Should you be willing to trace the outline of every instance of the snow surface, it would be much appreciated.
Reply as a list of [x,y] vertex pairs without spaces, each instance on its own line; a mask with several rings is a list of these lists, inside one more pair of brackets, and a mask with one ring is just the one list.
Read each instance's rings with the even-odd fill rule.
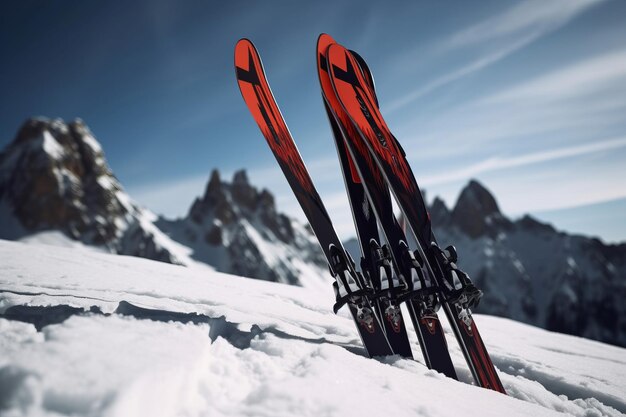
[[52,321],[65,306],[93,309],[91,313],[67,315],[46,326],[0,318],[0,416],[42,415],[127,416],[202,416],[206,415],[303,416],[505,416],[532,415],[617,416],[626,411],[626,350],[585,339],[553,333],[502,318],[478,315],[476,320],[509,396],[472,386],[460,351],[449,333],[448,341],[461,383],[425,368],[413,334],[415,361],[397,358],[366,359],[353,324],[344,310],[338,315],[331,314],[332,290],[318,291],[140,259],[81,250],[0,240],[0,315],[26,320],[26,314],[18,314],[21,305],[40,306],[45,318]]
[[82,140],[85,144],[91,148],[94,153],[98,154],[102,153],[102,148],[98,141],[95,139],[91,133],[88,133],[81,136]]
[[49,155],[52,160],[58,160],[62,158],[65,154],[63,147],[57,142],[50,132],[44,131],[41,138],[42,146],[45,152]]
[[48,245],[60,247],[72,248],[87,251],[107,252],[105,248],[99,247],[92,245],[87,245],[79,241],[70,238],[60,231],[54,230],[48,230],[35,233],[31,233],[19,239],[19,241],[23,243],[43,245]]

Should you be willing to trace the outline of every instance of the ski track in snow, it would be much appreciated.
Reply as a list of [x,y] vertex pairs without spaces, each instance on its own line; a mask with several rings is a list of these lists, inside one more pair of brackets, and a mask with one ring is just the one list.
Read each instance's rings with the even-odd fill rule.
[[[240,416],[409,416],[500,416],[532,415],[617,416],[626,411],[626,350],[593,341],[550,332],[506,319],[478,315],[476,320],[509,396],[451,380],[425,367],[411,332],[416,361],[392,358],[366,359],[355,328],[346,311],[332,315],[333,291],[317,291],[139,259],[68,248],[0,241],[0,315],[45,318],[50,322],[36,325],[0,317],[0,416],[80,415],[85,416]],[[450,351],[462,382],[471,380],[459,348],[447,329]]]

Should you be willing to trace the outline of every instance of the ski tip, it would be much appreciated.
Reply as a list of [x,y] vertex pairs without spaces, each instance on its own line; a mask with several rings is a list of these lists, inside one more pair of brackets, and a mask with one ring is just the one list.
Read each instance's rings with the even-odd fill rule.
[[236,51],[242,48],[250,47],[256,49],[254,46],[253,42],[249,39],[245,37],[243,37],[236,42],[235,47],[235,51]]
[[325,33],[321,33],[318,37],[317,43],[318,47],[318,51],[323,50],[325,50],[328,46],[329,45],[336,42],[333,37]]
[[316,56],[318,68],[326,68],[326,55],[328,47],[333,44],[337,43],[329,34],[321,33],[318,38],[316,50]]
[[234,50],[234,64],[237,69],[238,64],[244,61],[244,57],[247,56],[250,50],[256,50],[253,43],[247,38],[241,38],[236,42]]

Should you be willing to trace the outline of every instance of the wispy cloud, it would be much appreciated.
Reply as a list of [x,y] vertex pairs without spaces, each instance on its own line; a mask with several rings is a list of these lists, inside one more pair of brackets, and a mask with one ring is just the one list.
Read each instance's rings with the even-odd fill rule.
[[126,189],[130,196],[141,205],[148,208],[155,213],[172,218],[184,216],[196,197],[203,193],[208,180],[208,174],[206,175],[188,177],[167,182],[153,183],[127,186]]
[[547,33],[560,27],[591,6],[603,0],[527,0],[519,3],[499,14],[488,18],[453,34],[442,43],[446,47],[452,49],[520,36],[524,37],[529,33],[534,33],[538,35]]
[[542,76],[486,98],[482,100],[483,103],[500,104],[504,102],[512,103],[518,103],[523,100],[530,100],[542,102],[550,100],[557,100],[570,99],[574,96],[579,96],[606,90],[614,90],[615,86],[622,82],[626,83],[626,50],[619,50],[597,56]]
[[539,34],[530,34],[512,43],[471,62],[453,71],[443,75],[412,91],[394,100],[385,106],[385,111],[389,113],[393,112],[405,106],[436,89],[453,82],[478,71],[500,60],[535,40]]
[[605,0],[558,0],[554,1],[526,0],[498,14],[457,32],[442,41],[437,47],[439,54],[452,53],[461,48],[468,48],[482,46],[481,50],[488,50],[478,58],[457,68],[394,100],[385,107],[388,112],[393,112],[405,106],[436,89],[461,79],[485,68],[503,59],[549,33],[563,26],[573,18],[592,6]]
[[[204,193],[210,174],[208,170],[206,174],[186,176],[171,181],[139,184],[132,184],[127,188],[130,195],[141,204],[160,214],[170,217],[182,216],[191,205],[194,199]],[[266,188],[275,194],[279,210],[289,212],[303,219],[297,201],[289,188],[288,182],[277,164],[273,164],[254,167],[247,169],[247,173],[250,183],[257,188]],[[341,175],[337,157],[326,157],[311,160],[307,165],[308,171],[322,196],[324,191],[337,189],[336,185],[343,186],[342,182],[338,180]],[[332,193],[328,201],[329,207],[346,206],[345,192],[341,201],[341,195]],[[231,169],[221,169],[220,174],[222,181],[230,182],[235,170]]]
[[517,167],[567,158],[614,149],[624,147],[626,147],[626,137],[622,137],[576,146],[560,148],[546,151],[535,152],[517,156],[509,157],[497,157],[489,158],[481,162],[456,170],[432,176],[425,176],[421,178],[421,182],[426,186],[439,184],[461,180],[469,179],[483,173]]
[[[411,159],[417,161],[445,156],[449,158],[495,141],[501,145],[507,143],[516,148],[523,138],[526,144],[531,137],[540,146],[557,146],[561,142],[578,143],[595,139],[599,136],[609,137],[623,131],[624,117],[626,110],[626,49],[604,53],[566,64],[555,70],[506,88],[497,93],[471,101],[457,107],[439,113],[418,125],[413,121],[408,121],[402,130],[408,134],[401,136]],[[446,145],[430,149],[411,145],[420,143],[440,143]]]

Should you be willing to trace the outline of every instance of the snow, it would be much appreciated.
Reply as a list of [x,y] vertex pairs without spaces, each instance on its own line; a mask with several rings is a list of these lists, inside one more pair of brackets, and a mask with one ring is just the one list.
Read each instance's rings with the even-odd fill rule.
[[61,232],[54,230],[44,231],[35,233],[31,233],[19,239],[19,241],[23,243],[55,246],[60,247],[73,248],[85,251],[94,251],[105,252],[105,249],[92,245],[87,245],[79,241],[70,238]]
[[81,138],[84,143],[91,148],[93,152],[97,154],[102,153],[102,149],[101,146],[95,138],[90,134],[85,134],[81,136]]
[[[153,240],[157,246],[168,250],[176,259],[180,264],[201,270],[211,271],[215,268],[207,264],[191,259],[192,249],[177,242],[171,239],[154,224],[157,218],[155,214],[146,209],[136,208],[134,211],[136,219],[141,228],[147,233],[151,235]],[[117,196],[120,201],[131,201],[127,196],[125,200],[121,198],[124,193],[118,191]]]
[[[478,315],[476,320],[509,396],[472,386],[461,354],[450,333],[448,342],[461,382],[451,380],[424,367],[417,345],[413,350],[417,360],[365,358],[354,326],[345,311],[332,315],[332,291],[323,292],[134,258],[68,248],[0,241],[0,317],[0,415],[159,416],[243,416],[411,416],[556,416],[617,416],[626,411],[626,350],[585,339],[557,334],[505,319]],[[42,327],[14,320],[21,305],[38,306],[53,323]],[[61,315],[62,306],[91,309],[91,313]]]
[[279,263],[281,258],[285,257],[284,249],[277,253],[275,245],[271,245],[262,238],[259,233],[257,229],[253,226],[245,219],[243,219],[242,224],[247,233],[249,237],[256,246],[260,252],[262,256],[270,267],[276,267]]
[[117,186],[116,182],[114,182],[113,178],[109,175],[99,175],[97,179],[98,184],[103,188],[107,190],[115,190]]
[[65,154],[63,147],[59,144],[49,131],[47,130],[43,132],[41,140],[44,151],[49,155],[51,159],[56,160],[60,160]]

